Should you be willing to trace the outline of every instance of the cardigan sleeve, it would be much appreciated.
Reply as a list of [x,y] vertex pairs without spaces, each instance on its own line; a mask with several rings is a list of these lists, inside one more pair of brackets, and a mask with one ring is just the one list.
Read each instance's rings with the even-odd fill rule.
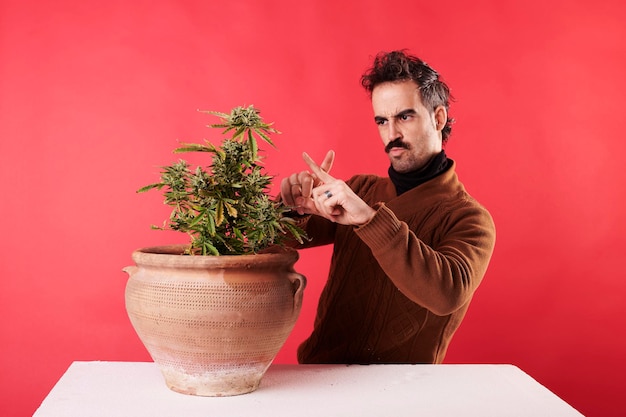
[[429,246],[419,239],[406,223],[399,220],[391,210],[383,203],[379,203],[374,207],[378,210],[370,222],[355,229],[355,233],[368,245],[380,266],[400,291],[408,298],[438,315],[449,315],[469,302],[485,273],[495,245],[495,227],[492,219],[487,210],[476,204],[468,203],[449,211],[442,221],[441,231],[436,248]]

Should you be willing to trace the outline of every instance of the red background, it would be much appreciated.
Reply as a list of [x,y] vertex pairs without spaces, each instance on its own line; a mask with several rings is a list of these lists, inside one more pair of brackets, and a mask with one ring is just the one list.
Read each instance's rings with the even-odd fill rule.
[[[30,416],[73,360],[149,361],[124,311],[123,293],[132,249],[185,239],[148,228],[162,221],[168,213],[157,193],[138,196],[134,190],[157,179],[158,166],[176,160],[170,152],[179,140],[199,140],[214,133],[203,126],[210,122],[196,108],[229,111],[232,106],[253,104],[284,133],[275,138],[279,151],[266,150],[268,169],[279,178],[304,167],[299,155],[304,149],[319,160],[330,147],[337,153],[334,175],[344,179],[357,172],[386,173],[387,163],[359,77],[377,51],[407,47],[441,71],[457,99],[450,112],[457,120],[447,151],[458,162],[460,175],[469,191],[492,211],[499,237],[491,267],[449,352],[447,363],[511,363],[520,367],[588,416],[622,415],[626,338],[623,332],[626,309],[623,261],[626,200],[623,169],[625,119],[622,108],[626,91],[626,8],[621,1],[478,0],[473,2],[287,1],[38,1],[0,0],[0,218],[2,225],[0,244],[0,405],[3,416]],[[329,248],[303,251],[297,269],[309,278],[303,314],[276,362],[294,363],[296,346],[309,332],[318,295],[327,272]]]

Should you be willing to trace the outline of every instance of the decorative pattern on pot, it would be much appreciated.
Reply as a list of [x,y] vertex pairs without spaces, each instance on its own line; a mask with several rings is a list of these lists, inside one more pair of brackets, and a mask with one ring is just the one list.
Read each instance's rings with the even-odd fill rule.
[[126,289],[126,307],[131,322],[142,342],[161,371],[169,388],[180,393],[205,396],[227,396],[252,392],[259,386],[261,379],[291,332],[301,309],[305,278],[293,270],[299,254],[293,249],[276,249],[271,253],[229,256],[181,256],[185,246],[163,246],[136,250],[132,256],[136,265],[123,269],[130,274]]

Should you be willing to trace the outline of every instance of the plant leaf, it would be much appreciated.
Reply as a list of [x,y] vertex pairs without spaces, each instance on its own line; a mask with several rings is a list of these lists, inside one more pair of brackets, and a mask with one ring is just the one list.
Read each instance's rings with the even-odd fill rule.
[[255,133],[257,133],[262,139],[273,147],[275,147],[274,143],[272,141],[268,135],[260,129],[256,129],[255,127]]
[[188,226],[189,228],[193,228],[196,225],[205,217],[206,213],[206,211],[204,210],[200,210],[198,214],[189,222]]
[[[233,140],[235,140],[243,135],[243,134],[246,130],[247,129],[246,126],[240,126],[235,132],[232,137]],[[232,130],[232,127],[231,128]]]
[[207,218],[208,216],[208,221],[207,228],[210,236],[215,236],[216,233],[216,229],[215,218],[211,212],[209,212]]
[[252,155],[251,159],[255,162],[258,158],[258,145],[256,139],[252,134],[252,133],[251,129],[247,131],[248,135],[248,145]]
[[152,189],[161,189],[161,188],[166,185],[163,183],[156,183],[152,184],[142,187],[135,192],[138,193],[143,193],[148,191]]
[[205,110],[197,110],[202,113],[214,115],[219,117],[223,119],[227,119],[229,116],[229,114],[223,113],[224,112]]
[[229,215],[236,218],[238,214],[238,212],[236,208],[228,202],[224,201],[224,204],[226,208]]
[[218,201],[216,209],[215,220],[216,226],[217,226],[221,225],[224,220],[224,205],[222,201]]
[[207,142],[209,145],[190,143],[184,143],[181,147],[174,149],[173,153],[197,152],[215,152],[215,146]]
[[216,247],[211,244],[208,242],[204,242],[202,246],[203,250],[202,249],[202,254],[205,255],[210,254],[216,256],[220,255],[219,252]]

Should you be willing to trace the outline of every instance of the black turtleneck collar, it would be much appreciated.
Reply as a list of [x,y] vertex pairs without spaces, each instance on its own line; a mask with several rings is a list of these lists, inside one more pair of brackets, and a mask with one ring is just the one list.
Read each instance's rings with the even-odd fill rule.
[[398,196],[409,190],[434,178],[447,170],[452,164],[452,160],[448,159],[443,149],[439,154],[432,158],[430,162],[423,168],[419,170],[405,173],[399,173],[391,166],[389,167],[388,174],[395,187]]

